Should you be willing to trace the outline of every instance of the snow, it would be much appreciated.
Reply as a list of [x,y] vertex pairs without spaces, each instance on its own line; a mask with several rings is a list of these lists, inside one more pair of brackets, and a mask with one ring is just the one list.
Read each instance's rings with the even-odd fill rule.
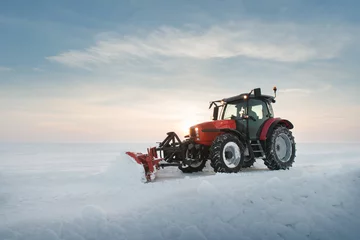
[[183,174],[175,167],[160,170],[154,183],[141,183],[138,168],[124,152],[129,150],[144,152],[151,144],[0,144],[0,239],[74,240],[93,239],[342,239],[359,239],[360,227],[360,150],[357,144],[311,144],[299,143],[297,147],[297,158],[293,168],[286,171],[269,171],[260,160],[253,167],[236,174],[215,174],[208,165],[203,173]]

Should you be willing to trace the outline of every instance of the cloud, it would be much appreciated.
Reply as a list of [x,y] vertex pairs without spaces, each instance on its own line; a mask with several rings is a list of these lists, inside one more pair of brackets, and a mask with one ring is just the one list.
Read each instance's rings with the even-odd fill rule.
[[294,93],[309,94],[313,92],[309,89],[293,88],[291,89],[285,89],[279,90],[279,92],[284,93]]
[[185,58],[202,60],[218,58],[223,59],[238,57],[285,62],[302,62],[312,60],[335,58],[348,42],[349,37],[343,29],[329,28],[313,25],[308,26],[289,23],[267,23],[255,21],[246,21],[217,25],[207,28],[193,27],[177,28],[165,26],[148,32],[134,33],[133,35],[101,34],[102,38],[96,41],[94,45],[82,50],[70,50],[46,58],[51,61],[60,63],[71,67],[90,68],[96,66],[124,63],[136,59],[153,59],[157,57],[170,58]]
[[333,87],[330,85],[326,85],[322,86],[318,86],[314,88],[294,88],[280,89],[279,92],[282,93],[296,93],[310,95],[308,94],[323,92],[330,90]]
[[44,69],[35,67],[36,68],[32,68],[33,71],[36,72],[44,72],[45,70]]
[[14,70],[11,68],[0,66],[0,72],[6,72]]

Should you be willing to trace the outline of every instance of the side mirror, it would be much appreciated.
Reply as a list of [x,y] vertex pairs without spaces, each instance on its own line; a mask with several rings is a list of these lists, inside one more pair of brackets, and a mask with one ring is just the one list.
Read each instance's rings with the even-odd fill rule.
[[213,119],[211,120],[217,120],[218,116],[219,108],[217,105],[215,108],[214,106],[213,113]]

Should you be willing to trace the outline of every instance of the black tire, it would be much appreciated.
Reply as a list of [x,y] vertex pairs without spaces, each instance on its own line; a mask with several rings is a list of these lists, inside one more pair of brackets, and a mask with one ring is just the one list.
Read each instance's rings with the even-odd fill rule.
[[204,168],[206,164],[206,160],[202,160],[200,165],[194,167],[193,165],[182,165],[178,167],[183,173],[188,173],[201,172]]
[[[265,165],[271,170],[281,170],[279,169],[285,170],[290,168],[294,162],[296,154],[296,146],[294,138],[291,131],[285,127],[281,125],[274,129],[270,138],[267,143],[266,155],[266,159],[264,161]],[[284,156],[283,148],[286,147],[285,154]]]
[[[211,165],[214,169],[215,172],[235,173],[240,171],[244,160],[244,154],[245,148],[239,139],[239,138],[232,134],[227,133],[218,136],[214,141],[210,149],[210,153]],[[232,159],[235,152],[229,151],[225,152],[229,147],[235,151],[238,151],[237,154],[240,154],[240,160],[238,157],[233,166],[228,166],[231,164],[227,164],[227,162],[225,154],[227,153],[230,155],[229,158]]]
[[254,164],[256,160],[255,158],[245,157],[244,160],[242,167],[243,168],[250,168]]
[[[203,170],[206,165],[206,163],[207,159],[205,158],[206,159],[202,159],[192,165],[180,165],[178,168],[184,173],[190,173],[199,172]],[[187,155],[190,150],[189,148],[189,144],[187,144],[186,149],[187,149],[185,154]]]

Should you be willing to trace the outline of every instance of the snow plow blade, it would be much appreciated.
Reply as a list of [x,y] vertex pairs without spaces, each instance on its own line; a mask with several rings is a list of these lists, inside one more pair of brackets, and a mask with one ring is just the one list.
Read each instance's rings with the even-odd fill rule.
[[180,166],[182,161],[186,163],[184,155],[184,150],[186,146],[183,144],[177,134],[173,132],[169,132],[164,140],[160,143],[158,147],[147,148],[147,154],[131,152],[126,152],[126,154],[130,156],[141,168],[143,172],[142,182],[150,182],[154,180],[156,176],[156,172],[161,168],[172,166]]
[[147,150],[147,154],[130,152],[126,152],[126,154],[133,158],[137,164],[141,165],[144,168],[142,181],[145,182],[149,182],[153,181],[156,177],[156,173],[159,168],[159,162],[163,159],[157,157],[156,147],[152,147],[154,148],[148,148]]

